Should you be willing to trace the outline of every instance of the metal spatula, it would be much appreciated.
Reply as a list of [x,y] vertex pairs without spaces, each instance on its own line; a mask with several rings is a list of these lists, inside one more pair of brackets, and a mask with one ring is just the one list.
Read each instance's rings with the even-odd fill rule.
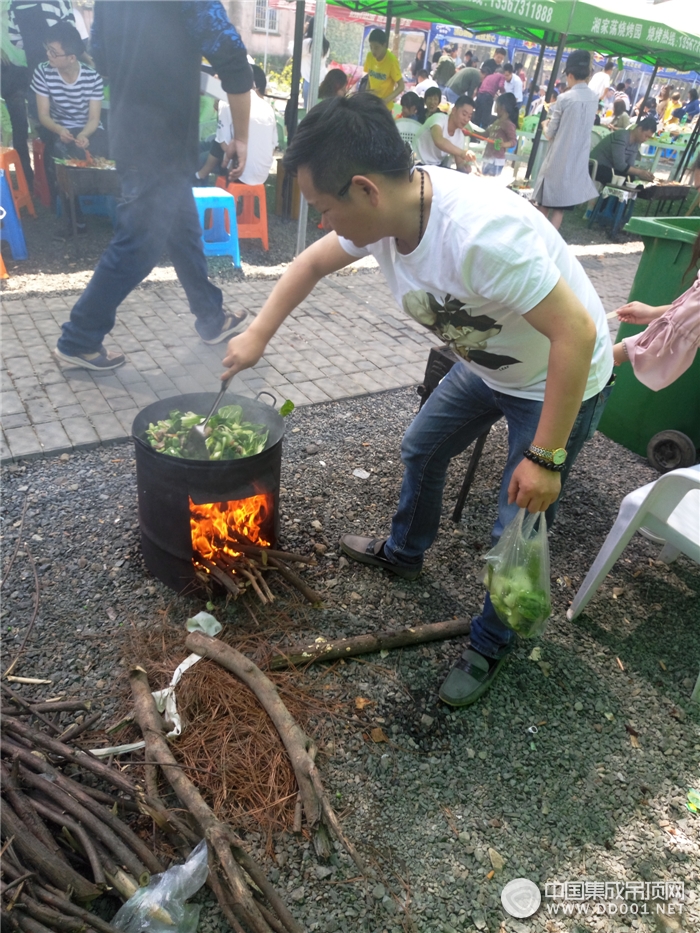
[[201,423],[192,427],[188,433],[183,448],[187,455],[192,459],[209,460],[209,452],[206,445],[205,427],[212,416],[218,408],[225,393],[233,377],[232,376],[227,379],[222,381],[221,388],[208,414]]

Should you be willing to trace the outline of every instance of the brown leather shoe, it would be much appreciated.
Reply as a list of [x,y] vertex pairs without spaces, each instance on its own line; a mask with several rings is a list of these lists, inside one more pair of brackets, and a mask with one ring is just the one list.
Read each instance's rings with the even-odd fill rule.
[[384,545],[387,538],[373,538],[349,534],[343,534],[340,539],[340,550],[353,560],[370,565],[381,567],[397,576],[409,580],[416,580],[423,568],[419,565],[413,569],[393,563],[384,555]]

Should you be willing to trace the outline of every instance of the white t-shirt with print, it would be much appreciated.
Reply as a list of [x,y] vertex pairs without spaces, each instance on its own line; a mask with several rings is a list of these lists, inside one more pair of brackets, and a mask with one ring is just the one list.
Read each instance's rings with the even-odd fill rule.
[[458,128],[453,135],[448,135],[448,114],[438,112],[428,118],[414,138],[413,147],[419,158],[424,164],[439,165],[443,160],[451,158],[448,154],[437,148],[432,137],[431,128],[436,125],[441,127],[443,136],[446,140],[461,149],[465,148],[465,137],[462,129]]
[[514,396],[543,401],[551,342],[522,318],[549,294],[562,276],[588,311],[598,330],[584,400],[600,392],[609,380],[613,367],[612,346],[604,308],[590,280],[564,240],[542,213],[512,191],[492,185],[487,179],[432,166],[426,168],[432,182],[433,194],[429,218],[422,241],[410,255],[399,254],[393,238],[385,238],[366,247],[358,247],[345,238],[339,238],[342,247],[352,258],[374,255],[394,295],[405,311],[451,346],[490,388]]
[[[275,114],[271,106],[253,90],[250,92],[251,100],[248,147],[246,164],[239,181],[244,184],[253,185],[263,184],[268,178],[273,162],[273,155],[277,141],[277,128]],[[221,102],[219,106],[218,113],[216,140],[224,147],[233,139],[233,127],[229,104]]]

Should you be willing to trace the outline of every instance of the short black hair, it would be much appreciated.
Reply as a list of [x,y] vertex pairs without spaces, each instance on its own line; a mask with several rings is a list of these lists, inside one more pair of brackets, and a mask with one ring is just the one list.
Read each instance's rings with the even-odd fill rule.
[[646,131],[651,130],[655,132],[657,128],[657,121],[652,117],[648,116],[643,119],[637,124],[637,128]]
[[689,99],[692,100],[697,100],[699,95],[697,89],[693,87],[694,88],[690,88],[689,93]]
[[426,79],[430,77],[430,72],[424,68],[419,70],[418,69],[417,76],[419,78],[423,75]]
[[591,61],[590,54],[587,50],[576,49],[568,56],[565,68],[565,73],[572,75],[574,79],[578,81],[588,79],[591,69]]
[[499,47],[495,49],[494,55],[499,54],[507,55],[507,49],[503,47]]
[[375,42],[384,45],[388,45],[388,41],[386,33],[382,30],[378,28],[374,28],[370,33],[368,37],[368,42],[371,43]]
[[442,92],[440,88],[436,86],[428,88],[425,92],[424,100],[431,96],[437,96],[441,101],[442,97]]
[[607,60],[609,61],[606,61],[603,67],[604,72],[605,71],[610,71],[614,69],[614,62],[611,60]]
[[251,66],[253,74],[253,79],[255,87],[261,94],[265,93],[267,81],[264,70],[258,64],[254,64]]
[[514,73],[514,67],[512,63],[511,62],[507,62],[503,64],[502,69],[504,73],[507,72],[512,73],[510,74]]
[[374,94],[360,93],[351,97],[336,97],[322,102],[313,107],[299,126],[284,156],[283,165],[285,171],[295,176],[301,166],[308,167],[315,189],[335,196],[352,177],[359,174],[389,174],[397,178],[404,172],[407,178],[412,160],[410,149],[402,139],[386,104]]
[[626,91],[626,86],[624,82],[619,82],[615,87],[616,92],[617,91]]
[[455,101],[453,106],[455,109],[467,105],[474,107],[474,101],[467,95],[460,95]]
[[497,66],[493,59],[487,59],[481,66],[480,70],[482,74],[489,75],[495,73]]
[[76,27],[67,21],[59,21],[49,28],[44,35],[44,40],[45,44],[55,42],[60,44],[65,54],[79,57],[85,53],[85,46]]

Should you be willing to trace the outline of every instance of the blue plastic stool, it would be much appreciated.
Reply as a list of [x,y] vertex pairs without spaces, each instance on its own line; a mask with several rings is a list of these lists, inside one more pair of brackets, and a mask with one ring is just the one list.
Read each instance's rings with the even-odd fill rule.
[[16,211],[9,185],[5,177],[4,171],[0,169],[0,204],[4,212],[0,224],[0,239],[4,239],[9,243],[13,260],[25,260],[29,258],[21,223]]
[[[236,207],[235,200],[231,194],[219,188],[204,188],[198,187],[192,189],[203,233],[202,237],[205,256],[217,256],[228,255],[232,257],[234,266],[240,268],[241,264],[239,244],[237,230]],[[205,214],[207,210],[211,210],[211,224],[210,228],[205,228]],[[228,219],[229,230],[226,229]]]

